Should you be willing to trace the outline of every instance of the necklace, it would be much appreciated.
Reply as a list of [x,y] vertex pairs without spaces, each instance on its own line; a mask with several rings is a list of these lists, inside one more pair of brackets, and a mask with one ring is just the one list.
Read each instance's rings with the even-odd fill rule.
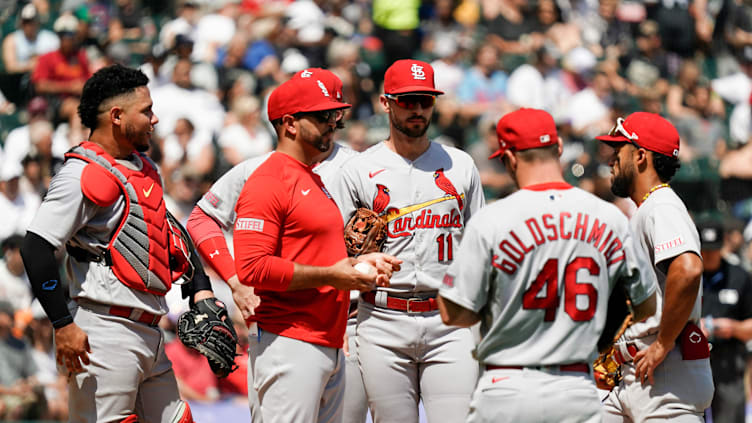
[[640,203],[644,203],[652,193],[659,189],[664,188],[670,187],[671,186],[667,183],[662,183],[651,188],[643,197]]

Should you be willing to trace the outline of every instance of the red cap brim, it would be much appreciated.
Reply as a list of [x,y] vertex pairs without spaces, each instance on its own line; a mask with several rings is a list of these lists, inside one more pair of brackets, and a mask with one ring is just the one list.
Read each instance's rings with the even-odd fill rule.
[[352,107],[350,104],[346,103],[331,101],[326,101],[316,105],[308,107],[303,110],[298,111],[301,112],[313,112],[329,110],[333,110]]
[[598,140],[605,142],[629,143],[631,141],[625,137],[621,135],[613,136],[605,135],[594,137]]
[[399,94],[416,93],[414,94],[428,93],[438,95],[443,95],[445,92],[438,90],[429,88],[425,86],[409,86],[405,87],[400,87],[400,88],[387,93],[385,94],[395,95]]

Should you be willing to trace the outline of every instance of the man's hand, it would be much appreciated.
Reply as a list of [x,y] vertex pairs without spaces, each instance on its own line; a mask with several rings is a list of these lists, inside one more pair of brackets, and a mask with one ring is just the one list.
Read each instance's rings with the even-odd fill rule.
[[712,335],[717,338],[724,339],[734,338],[735,327],[738,322],[735,320],[727,318],[713,318],[713,331]]
[[375,252],[362,255],[357,258],[359,262],[365,262],[375,267],[378,274],[376,282],[377,286],[388,286],[389,281],[393,273],[400,270],[401,266],[402,260],[390,255],[378,252]]
[[343,344],[343,351],[345,356],[348,357],[349,357],[350,354],[349,349],[349,337],[346,332],[344,335]]
[[372,291],[376,286],[376,281],[379,273],[371,274],[362,273],[354,268],[354,265],[358,263],[358,260],[351,258],[345,258],[336,263],[329,268],[330,278],[329,284],[336,288],[347,291],[351,290],[366,291]]
[[232,296],[235,303],[239,309],[244,320],[247,320],[255,314],[255,308],[259,306],[261,301],[259,296],[255,295],[253,287],[241,284],[237,276],[238,275],[233,275],[227,282],[232,292]]
[[71,323],[55,330],[56,361],[59,366],[65,366],[70,373],[79,373],[83,371],[82,363],[86,365],[90,364],[88,353],[91,353],[87,334],[79,327],[75,323]]
[[673,347],[673,345],[667,347],[657,340],[646,349],[637,352],[634,359],[635,369],[635,378],[645,386],[646,381],[650,384],[654,384],[654,371],[664,360]]

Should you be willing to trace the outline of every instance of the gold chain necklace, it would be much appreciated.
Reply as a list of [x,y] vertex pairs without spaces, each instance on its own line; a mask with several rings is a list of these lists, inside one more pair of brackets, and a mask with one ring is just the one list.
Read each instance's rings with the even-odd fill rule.
[[643,197],[641,203],[644,203],[652,193],[659,189],[664,188],[670,187],[671,186],[667,183],[662,183],[651,188]]

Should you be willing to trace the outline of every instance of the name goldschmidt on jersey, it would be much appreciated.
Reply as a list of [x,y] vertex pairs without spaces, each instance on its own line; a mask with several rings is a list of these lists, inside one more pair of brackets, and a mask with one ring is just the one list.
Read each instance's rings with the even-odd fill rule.
[[597,218],[592,218],[587,213],[579,212],[574,216],[569,212],[563,211],[556,215],[547,213],[537,217],[530,218],[524,221],[526,230],[519,232],[523,234],[528,232],[532,241],[524,242],[514,230],[510,230],[498,245],[502,255],[495,254],[492,261],[493,266],[510,275],[514,274],[525,259],[525,256],[536,248],[550,241],[576,239],[592,245],[603,254],[609,266],[623,260],[625,256],[622,242],[611,227]]

